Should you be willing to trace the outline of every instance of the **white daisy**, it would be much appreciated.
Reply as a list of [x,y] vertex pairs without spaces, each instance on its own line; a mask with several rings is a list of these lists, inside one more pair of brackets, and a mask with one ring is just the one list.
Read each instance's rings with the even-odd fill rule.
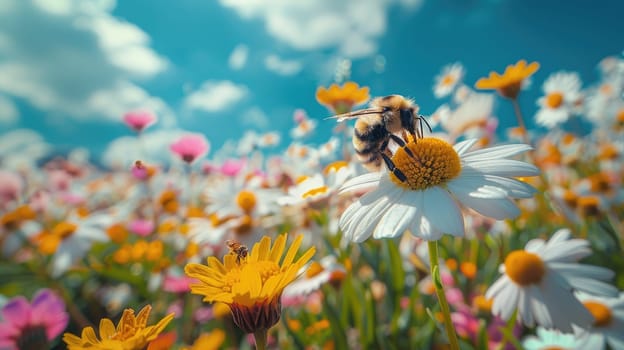
[[598,350],[605,349],[607,344],[613,349],[624,349],[624,291],[618,297],[612,298],[605,298],[579,293],[577,297],[582,301],[584,306],[588,309],[594,318],[593,324],[589,327],[585,329],[577,327],[573,328],[578,341],[577,349],[587,349]]
[[71,216],[65,220],[58,223],[52,228],[50,232],[43,235],[40,248],[53,253],[52,261],[50,266],[51,276],[55,278],[61,275],[84,256],[95,242],[105,242],[110,239],[106,233],[106,228],[112,224],[113,219],[110,215],[104,214],[95,214],[83,218],[77,216]]
[[373,235],[374,238],[395,237],[408,230],[414,235],[427,240],[437,240],[445,233],[457,236],[464,236],[464,223],[459,203],[484,215],[499,220],[518,216],[520,211],[511,198],[530,198],[535,191],[532,187],[513,178],[519,176],[536,176],[539,172],[536,167],[521,161],[505,159],[531,149],[527,144],[504,145],[473,151],[468,150],[476,143],[476,139],[464,141],[453,146],[440,139],[428,137],[408,143],[406,147],[399,148],[393,156],[392,161],[405,178],[402,182],[395,172],[369,173],[349,180],[342,187],[342,192],[377,187],[353,203],[343,213],[339,224],[345,236],[352,241],[361,242]]
[[570,239],[570,229],[559,229],[547,243],[541,239],[533,239],[526,244],[525,249],[511,252],[500,269],[504,275],[491,286],[486,293],[486,297],[493,300],[492,313],[508,321],[517,308],[519,320],[531,328],[536,324],[546,328],[554,328],[566,332],[572,332],[572,325],[587,327],[593,323],[592,316],[573,294],[575,290],[601,295],[616,295],[618,290],[605,282],[613,277],[613,271],[600,267],[578,264],[577,261],[591,254],[588,241],[580,239]]
[[346,275],[346,270],[342,264],[338,263],[335,257],[330,255],[325,257],[319,262],[313,261],[299,271],[307,271],[299,278],[285,288],[282,295],[285,297],[293,297],[306,295],[314,291],[319,290],[322,285],[329,282],[342,280]]
[[353,170],[346,161],[338,161],[329,164],[324,170],[322,174],[316,174],[310,177],[305,176],[299,179],[293,186],[289,187],[287,195],[277,198],[278,205],[295,205],[307,203],[314,203],[322,201],[328,198],[337,191],[342,184],[353,174]]
[[483,134],[492,116],[494,101],[494,95],[490,94],[476,93],[472,93],[464,102],[451,112],[450,116],[446,120],[442,120],[442,127],[449,132],[452,138],[457,138],[463,135],[478,135]]
[[222,178],[216,180],[208,186],[204,192],[205,197],[208,202],[206,209],[207,213],[214,213],[220,218],[231,216],[252,215],[257,215],[261,216],[276,212],[277,208],[274,204],[275,199],[281,194],[278,190],[260,188],[259,184],[254,184],[250,181],[246,181],[242,177],[238,178]]
[[580,91],[581,87],[581,81],[577,73],[561,71],[550,75],[543,85],[544,96],[538,99],[537,104],[540,108],[535,117],[537,124],[548,128],[552,128],[567,121],[569,117],[575,110],[582,96]]
[[536,330],[536,335],[530,335],[524,338],[522,345],[527,350],[541,350],[550,349],[571,350],[575,348],[576,341],[574,335],[570,333],[562,333],[556,330],[548,330],[538,326]]
[[456,86],[462,79],[464,75],[464,68],[462,64],[458,62],[451,64],[444,67],[440,75],[436,76],[435,80],[435,84],[433,88],[434,94],[437,98],[441,98],[447,96],[452,93]]
[[295,128],[290,130],[290,136],[295,139],[301,138],[305,137],[309,135],[315,130],[317,125],[317,121],[313,119],[305,118],[298,123]]

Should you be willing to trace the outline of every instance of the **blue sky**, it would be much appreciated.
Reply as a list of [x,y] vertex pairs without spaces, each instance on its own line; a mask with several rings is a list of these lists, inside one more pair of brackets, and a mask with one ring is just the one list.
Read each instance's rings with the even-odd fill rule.
[[[290,142],[288,135],[294,109],[304,108],[310,117],[319,119],[319,127],[309,143],[325,142],[334,124],[323,119],[328,112],[314,100],[315,88],[333,83],[337,65],[346,60],[351,63],[350,79],[370,87],[372,95],[398,93],[415,98],[423,114],[432,113],[441,103],[432,94],[433,79],[444,65],[458,61],[466,67],[465,82],[470,85],[493,70],[502,71],[504,67],[522,58],[538,61],[542,67],[534,77],[533,87],[522,96],[523,109],[530,117],[535,111],[542,81],[552,72],[563,69],[579,72],[584,84],[597,80],[596,64],[606,56],[619,54],[624,48],[619,37],[624,31],[621,15],[624,5],[615,1],[531,1],[334,0],[216,0],[125,0],[1,0],[0,11],[0,134],[25,127],[36,131],[48,143],[63,151],[82,145],[97,158],[114,139],[132,134],[120,121],[124,111],[135,109],[152,109],[161,120],[148,131],[163,134],[183,130],[205,133],[216,150],[228,139],[239,139],[246,129],[282,132],[282,147]],[[502,129],[515,123],[509,104],[496,106]]]

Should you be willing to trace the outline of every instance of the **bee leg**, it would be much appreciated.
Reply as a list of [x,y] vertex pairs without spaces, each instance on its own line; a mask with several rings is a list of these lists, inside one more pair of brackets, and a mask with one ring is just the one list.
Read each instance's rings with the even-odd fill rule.
[[389,170],[391,172],[402,182],[406,182],[407,178],[403,172],[397,168],[389,157],[385,153],[381,152],[380,153],[380,154]]
[[412,158],[416,158],[415,157],[411,150],[407,147],[405,141],[399,137],[393,134],[390,134],[390,138],[394,141],[401,147],[405,150],[404,151]]

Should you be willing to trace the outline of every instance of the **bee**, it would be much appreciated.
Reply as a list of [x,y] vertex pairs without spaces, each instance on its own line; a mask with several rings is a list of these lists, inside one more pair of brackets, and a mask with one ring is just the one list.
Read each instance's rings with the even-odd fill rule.
[[226,240],[226,242],[225,242],[227,246],[230,250],[230,254],[235,254],[237,257],[236,262],[240,265],[241,260],[246,258],[248,254],[248,247],[235,240]]
[[424,125],[431,131],[431,127],[422,115],[417,114],[419,107],[411,100],[399,95],[389,95],[384,97],[379,97],[372,100],[368,108],[330,117],[335,119],[339,122],[352,119],[357,119],[355,124],[352,142],[356,152],[356,156],[369,171],[378,171],[383,160],[389,171],[393,172],[399,180],[405,182],[407,178],[393,163],[387,146],[391,140],[403,147],[409,156],[414,157],[412,152],[405,145],[405,140],[396,134],[404,135],[407,131],[415,140],[423,136]]

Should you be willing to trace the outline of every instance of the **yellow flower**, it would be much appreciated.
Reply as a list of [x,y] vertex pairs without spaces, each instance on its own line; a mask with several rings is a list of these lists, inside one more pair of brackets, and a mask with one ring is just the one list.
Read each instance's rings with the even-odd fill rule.
[[539,62],[533,62],[529,64],[524,60],[520,60],[514,65],[508,65],[502,76],[495,72],[490,72],[489,77],[479,79],[474,86],[479,89],[495,89],[504,97],[512,99],[516,99],[524,80],[535,73],[539,68]]
[[99,330],[99,340],[92,327],[85,327],[82,332],[81,337],[68,333],[64,333],[63,340],[67,345],[69,350],[93,349],[104,350],[141,350],[146,348],[150,341],[154,340],[174,317],[173,313],[169,314],[155,325],[147,326],[147,321],[152,308],[147,304],[139,313],[136,317],[132,309],[125,309],[116,329],[111,319],[104,318],[100,321]]
[[281,312],[281,304],[280,299],[283,289],[295,279],[299,270],[315,254],[315,248],[311,247],[300,258],[295,261],[295,256],[301,244],[303,236],[299,235],[289,248],[283,261],[282,257],[286,244],[287,234],[279,235],[271,248],[271,239],[265,235],[259,243],[256,243],[248,256],[242,259],[231,253],[224,256],[222,264],[216,257],[208,257],[208,265],[192,263],[185,266],[185,274],[200,281],[191,285],[191,293],[204,295],[204,301],[211,302],[222,302],[229,305],[235,323],[244,331],[248,333],[254,333],[259,330],[267,330],[279,320]]
[[336,114],[340,114],[350,112],[353,107],[365,103],[369,98],[369,87],[364,87],[360,88],[358,84],[353,82],[345,82],[341,88],[337,84],[333,84],[328,88],[318,87],[316,94],[316,98],[318,102],[328,108]]
[[203,333],[194,343],[191,347],[185,347],[181,349],[185,350],[215,350],[220,349],[225,340],[225,332],[220,329],[216,329],[209,333]]

